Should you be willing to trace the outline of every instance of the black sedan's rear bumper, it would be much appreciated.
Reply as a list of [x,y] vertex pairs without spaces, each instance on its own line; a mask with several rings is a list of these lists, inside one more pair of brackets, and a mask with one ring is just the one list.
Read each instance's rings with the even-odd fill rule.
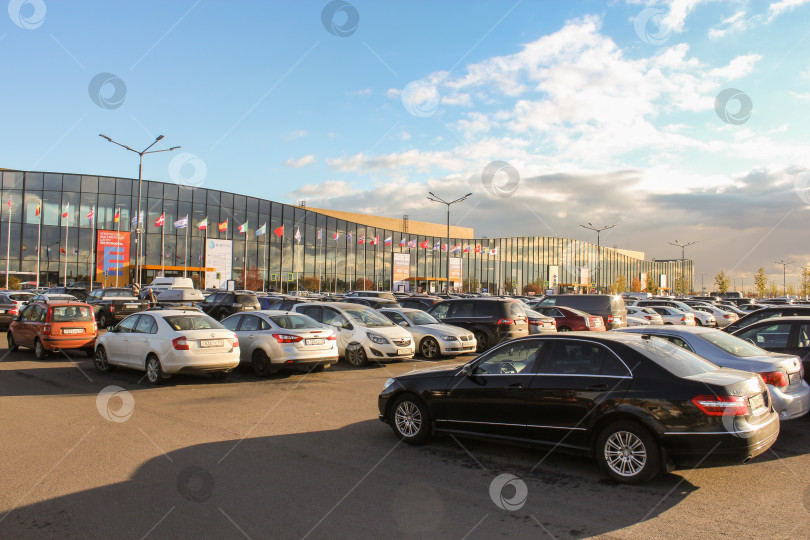
[[772,413],[771,418],[759,425],[746,430],[736,431],[732,428],[728,430],[701,432],[666,432],[662,440],[662,447],[668,457],[677,468],[732,465],[745,462],[765,452],[776,441],[780,427],[777,413]]

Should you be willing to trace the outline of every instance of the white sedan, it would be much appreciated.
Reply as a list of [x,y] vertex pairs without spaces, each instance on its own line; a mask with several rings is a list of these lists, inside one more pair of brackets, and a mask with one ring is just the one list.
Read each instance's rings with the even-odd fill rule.
[[695,316],[691,312],[689,313],[682,311],[678,309],[666,306],[649,306],[655,311],[662,316],[665,325],[677,325],[696,326]]
[[144,371],[150,384],[158,384],[175,373],[210,373],[216,378],[224,379],[240,362],[239,340],[235,334],[207,315],[195,310],[153,310],[131,315],[96,340],[94,363],[97,371],[106,372],[118,366]]

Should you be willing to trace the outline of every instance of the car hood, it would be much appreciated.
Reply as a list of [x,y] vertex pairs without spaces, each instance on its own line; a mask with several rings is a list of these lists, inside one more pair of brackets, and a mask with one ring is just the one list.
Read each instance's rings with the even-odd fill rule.
[[375,327],[359,326],[359,328],[372,333],[377,333],[388,338],[401,339],[411,338],[412,336],[410,332],[403,328],[397,325],[387,327],[383,326],[379,327]]
[[460,327],[442,323],[433,324],[419,325],[413,327],[414,329],[434,336],[443,335],[452,335],[458,337],[466,335],[472,335],[472,333]]
[[396,377],[397,380],[403,380],[427,378],[434,378],[451,377],[466,364],[461,363],[450,366],[435,366],[428,368],[416,369],[408,373]]

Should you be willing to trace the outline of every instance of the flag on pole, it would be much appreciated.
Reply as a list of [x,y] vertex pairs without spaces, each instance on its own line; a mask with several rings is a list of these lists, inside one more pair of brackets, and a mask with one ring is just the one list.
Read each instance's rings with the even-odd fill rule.
[[207,230],[208,222],[207,217],[200,221],[197,226],[198,230]]
[[448,250],[448,245],[446,244],[442,244],[442,251],[447,252]]
[[357,243],[360,244],[365,244],[365,234],[362,234],[359,238]]
[[392,237],[388,237],[384,240],[384,244],[385,246],[392,245]]
[[115,214],[114,217],[114,222],[117,223],[120,221],[120,209],[118,209]]
[[238,227],[239,234],[240,233],[246,233],[248,229],[248,223],[246,220],[246,222]]
[[455,253],[460,251],[461,249],[461,244],[457,244],[452,248],[452,252]]
[[78,248],[74,248],[73,251],[73,253],[78,255],[79,251]]
[[225,220],[227,221],[218,224],[218,229],[220,232],[225,231],[227,231],[228,227],[228,219]]
[[373,240],[371,242],[372,245],[378,245],[379,241],[379,237],[377,236],[375,236]]
[[352,233],[347,233],[347,242],[350,243],[351,243],[352,239]]
[[475,253],[481,253],[481,247],[480,245],[476,245],[475,248]]
[[35,211],[35,216],[39,216],[41,212],[41,203],[37,205]]
[[401,247],[405,247],[407,243],[407,242],[406,238],[402,237],[399,243],[400,248]]
[[94,218],[94,207],[91,207],[91,208],[88,214],[87,215],[87,219],[91,222],[93,222]]
[[322,240],[322,230],[320,227],[317,231],[317,240]]
[[408,249],[409,248],[416,248],[417,246],[417,244],[415,240],[411,240],[407,242]]
[[[65,248],[60,246],[60,253],[62,254],[66,254],[66,252]],[[49,251],[50,253],[50,249],[49,247]]]
[[472,247],[473,246],[469,245],[462,251],[465,253],[470,253],[472,249]]
[[433,248],[433,250],[439,250],[440,248],[440,242],[436,242]]
[[491,255],[496,256],[497,256],[498,248],[493,248],[490,252]]
[[332,237],[332,240],[336,242],[339,240],[339,233],[337,232],[335,232]]
[[165,212],[161,214],[161,215],[155,222],[155,226],[157,227],[161,227],[164,225],[165,219]]
[[420,243],[419,242],[419,247],[423,248],[424,249],[428,249],[429,247],[429,242],[426,240]]
[[296,242],[300,243],[302,237],[300,231],[300,227],[298,227],[294,236]]
[[284,234],[284,225],[282,225],[278,227],[273,231],[276,236],[282,238]]
[[174,222],[173,224],[176,229],[184,228],[187,227],[188,223],[188,215]]
[[9,197],[8,206],[9,210],[11,210],[12,206],[12,198],[11,196]]
[[[62,216],[63,219],[67,219],[68,218],[69,210],[69,202],[67,202],[64,210]],[[9,210],[11,207],[11,199],[9,199]]]
[[266,222],[263,226],[256,230],[255,235],[257,236],[261,236],[266,234]]

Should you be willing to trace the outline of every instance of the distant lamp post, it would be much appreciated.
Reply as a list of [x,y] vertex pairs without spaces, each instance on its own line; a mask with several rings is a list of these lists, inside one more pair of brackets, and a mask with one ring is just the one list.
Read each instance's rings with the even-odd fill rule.
[[797,261],[792,261],[786,262],[783,260],[779,260],[781,261],[776,261],[775,264],[783,265],[783,295],[786,299],[787,298],[786,289],[786,266],[790,265],[795,263]]
[[432,192],[429,192],[428,199],[434,202],[445,204],[447,208],[447,256],[446,279],[446,291],[449,296],[450,290],[450,255],[451,251],[450,240],[450,206],[463,201],[473,194],[469,193],[453,201],[446,201],[436,195]]
[[142,234],[145,230],[141,213],[142,179],[142,160],[144,155],[149,154],[163,152],[169,152],[181,148],[177,146],[166,149],[149,151],[149,149],[165,137],[161,134],[150,145],[140,152],[130,147],[120,143],[103,134],[98,135],[112,143],[113,143],[139,155],[138,192],[138,197],[136,215],[137,222],[136,237],[137,248],[136,261],[136,281],[141,285],[142,277],[142,270],[141,255],[143,251],[143,241]]
[[671,245],[682,248],[681,267],[681,295],[684,296],[685,294],[685,248],[689,246],[694,245],[700,241],[689,242],[684,244],[679,242],[680,241],[675,240],[675,242],[667,242]]
[[595,226],[589,222],[588,225],[580,225],[580,226],[589,230],[595,231],[597,234],[597,254],[596,277],[596,288],[598,293],[600,291],[601,279],[600,273],[601,259],[601,245],[600,238],[601,232],[615,227],[617,224],[606,226],[600,228]]

